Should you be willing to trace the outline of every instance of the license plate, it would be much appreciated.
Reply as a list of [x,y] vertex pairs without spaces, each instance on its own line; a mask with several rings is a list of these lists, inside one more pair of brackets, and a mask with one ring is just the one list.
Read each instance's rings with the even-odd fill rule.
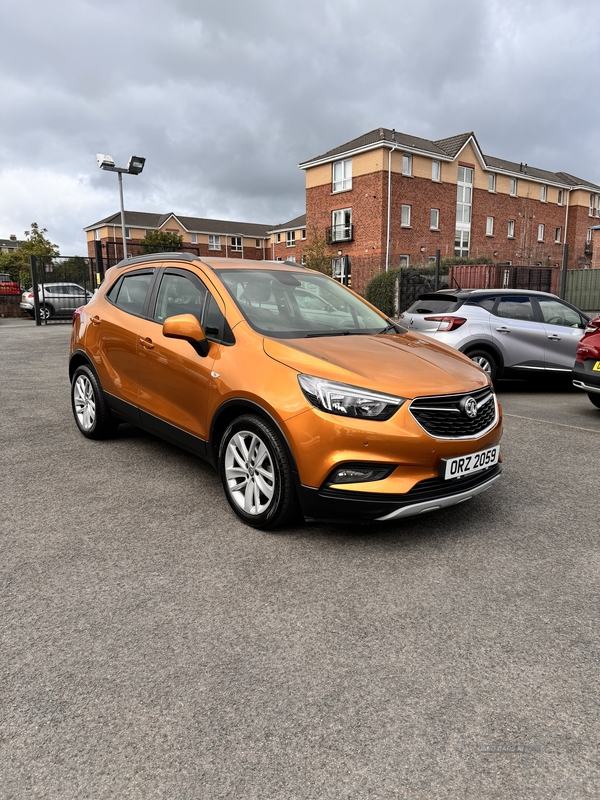
[[593,371],[599,371],[600,373],[600,361],[596,361],[593,367],[592,368]]
[[445,467],[443,476],[445,480],[460,477],[485,469],[498,463],[500,446],[496,446],[491,448],[467,455],[445,460],[444,459]]

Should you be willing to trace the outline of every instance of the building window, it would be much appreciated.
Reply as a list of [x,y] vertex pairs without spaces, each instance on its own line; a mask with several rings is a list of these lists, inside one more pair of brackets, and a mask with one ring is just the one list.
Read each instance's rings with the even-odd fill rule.
[[555,232],[555,243],[560,243],[561,241],[561,227],[556,227]]
[[430,211],[430,229],[435,230],[439,229],[439,209],[432,208]]
[[276,261],[281,262],[282,260],[282,259],[279,255],[276,259]]
[[255,247],[258,249],[262,247],[261,240],[259,239],[255,239]]
[[510,181],[510,195],[514,197],[518,196],[517,195],[518,182],[516,178],[511,178]]
[[488,191],[491,192],[495,192],[496,190],[496,174],[494,173],[489,173],[488,178]]
[[547,187],[546,185],[542,185],[540,189],[540,201],[544,203],[548,202],[547,201]]
[[469,251],[470,231],[457,228],[455,234],[455,242],[454,255],[460,257],[469,257]]
[[301,262],[304,266],[306,263],[306,255],[304,254],[302,254],[301,258]]
[[348,190],[352,188],[352,159],[347,159],[338,162],[334,162],[332,171],[333,175],[332,182],[332,188],[333,192]]
[[191,243],[193,244],[197,244],[197,235],[196,233],[192,233],[191,236]]
[[350,241],[352,238],[352,209],[340,209],[332,212],[332,223],[331,242]]
[[208,246],[209,250],[221,250],[221,244],[220,235],[212,235],[208,234]]
[[295,247],[295,231],[287,231],[286,234],[286,247]]
[[94,239],[98,241],[100,240],[100,229],[95,229],[94,232]]
[[507,237],[511,239],[515,237],[515,221],[513,220],[509,220],[508,223],[508,228]]
[[302,229],[301,235],[301,239],[304,240],[306,239],[306,229]]
[[429,256],[428,259],[428,264],[435,264],[436,262],[436,257],[434,256]]
[[399,261],[399,265],[401,268],[410,266],[409,265],[409,256],[407,255],[401,255]]
[[559,188],[558,193],[557,202],[560,207],[563,203],[563,190]]
[[409,154],[403,154],[402,161],[402,174],[406,176],[412,176],[412,156]]
[[411,206],[403,204],[401,210],[401,227],[410,227],[411,221]]
[[441,162],[433,159],[432,164],[432,180],[436,182],[441,182]]
[[492,216],[488,216],[486,220],[486,235],[489,236],[493,236],[494,228],[494,217]]
[[590,194],[589,205],[589,216],[594,216],[595,202],[595,196],[594,194]]
[[276,235],[276,242],[279,243],[281,242],[281,235],[282,234],[278,233]]
[[586,243],[588,246],[591,242],[592,238],[592,233],[591,229],[589,229],[587,230],[586,239]]
[[295,255],[291,255],[286,257],[286,261],[295,263],[296,261],[296,259]]
[[125,233],[126,239],[130,239],[131,237],[131,233],[130,228],[126,227],[125,229]]
[[597,195],[596,201],[597,200],[596,210],[596,214],[599,218],[600,216],[600,195]]
[[242,252],[242,236],[231,236],[231,250],[235,252]]
[[539,224],[538,227],[538,242],[543,242],[544,240],[544,232],[545,228],[544,224]]

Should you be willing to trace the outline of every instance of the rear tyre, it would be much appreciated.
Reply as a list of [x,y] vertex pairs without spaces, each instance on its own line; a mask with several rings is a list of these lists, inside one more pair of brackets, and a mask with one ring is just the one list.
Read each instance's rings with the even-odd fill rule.
[[600,408],[600,393],[593,393],[589,392],[588,397],[590,401],[596,408]]
[[116,433],[119,423],[112,415],[105,401],[97,376],[89,367],[82,365],[76,369],[72,379],[71,390],[72,407],[75,421],[80,431],[86,438],[98,440],[108,438]]
[[48,305],[40,304],[40,316],[41,320],[49,320],[54,316],[54,311],[52,307]]
[[226,497],[232,509],[240,519],[250,526],[265,530],[281,527],[293,521],[298,516],[298,502],[289,458],[279,433],[275,428],[260,417],[249,414],[235,419],[224,433],[219,450],[219,470]]
[[486,373],[494,384],[499,375],[499,371],[497,362],[492,354],[485,350],[470,350],[466,355]]

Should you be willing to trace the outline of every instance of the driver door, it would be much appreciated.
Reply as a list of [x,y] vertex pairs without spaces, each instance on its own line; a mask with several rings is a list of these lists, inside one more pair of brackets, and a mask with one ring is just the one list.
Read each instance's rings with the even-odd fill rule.
[[149,310],[149,319],[145,320],[139,329],[137,354],[139,389],[138,404],[144,425],[161,435],[193,450],[201,450],[207,438],[207,402],[212,368],[219,345],[210,341],[208,356],[201,357],[190,342],[163,336],[162,325],[166,318],[183,314],[193,314],[201,323],[208,294],[206,287],[195,274],[187,270],[167,268],[160,277],[155,303]]

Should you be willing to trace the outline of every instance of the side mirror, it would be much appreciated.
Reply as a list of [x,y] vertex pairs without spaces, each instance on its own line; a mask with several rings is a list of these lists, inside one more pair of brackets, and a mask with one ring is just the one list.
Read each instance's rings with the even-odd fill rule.
[[182,314],[177,316],[169,317],[164,321],[162,331],[164,336],[168,338],[173,338],[187,340],[201,357],[208,355],[209,345],[201,325],[195,316],[191,314]]

